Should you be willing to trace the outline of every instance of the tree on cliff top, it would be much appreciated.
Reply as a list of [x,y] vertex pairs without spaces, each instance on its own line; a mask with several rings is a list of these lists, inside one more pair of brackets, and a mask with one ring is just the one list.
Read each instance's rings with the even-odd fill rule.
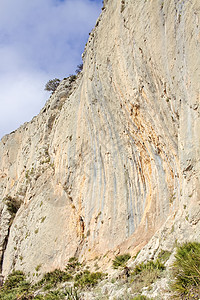
[[45,88],[46,91],[50,91],[54,92],[57,88],[60,82],[60,79],[56,78],[51,80],[50,80],[46,83]]

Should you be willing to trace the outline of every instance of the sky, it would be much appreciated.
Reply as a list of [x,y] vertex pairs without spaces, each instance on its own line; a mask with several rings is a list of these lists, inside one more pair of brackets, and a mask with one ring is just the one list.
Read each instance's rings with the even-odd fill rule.
[[45,84],[51,79],[56,78],[61,79],[75,73],[76,66],[82,62],[81,57],[90,32],[95,25],[97,19],[101,11],[102,4],[102,0],[0,0],[0,139],[6,134],[16,129],[25,122],[29,121],[38,113],[50,96],[49,92],[44,91]]

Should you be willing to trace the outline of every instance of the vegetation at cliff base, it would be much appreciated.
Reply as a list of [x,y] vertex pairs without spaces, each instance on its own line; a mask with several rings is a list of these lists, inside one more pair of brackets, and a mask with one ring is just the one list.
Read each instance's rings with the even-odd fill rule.
[[14,271],[10,274],[9,274],[3,286],[0,290],[0,299],[5,300],[23,299],[27,299],[25,298],[18,298],[24,296],[28,291],[30,287],[30,283],[26,280],[26,278],[25,274],[21,271]]
[[75,272],[80,270],[82,266],[82,265],[78,260],[76,257],[71,257],[68,261],[68,263],[65,269],[65,271],[70,272],[72,274],[76,273]]
[[74,277],[68,273],[59,269],[55,269],[54,271],[45,273],[43,277],[36,285],[37,286],[44,286],[46,290],[56,286],[59,283],[68,281],[72,279]]
[[[71,299],[75,300],[80,299],[79,292],[86,289],[91,288],[98,284],[99,281],[104,278],[106,274],[99,272],[91,272],[87,269],[80,263],[76,257],[70,258],[64,271],[57,269],[50,272],[45,273],[42,278],[36,283],[30,283],[26,278],[25,274],[21,270],[14,271],[8,276],[3,285],[0,289],[0,300],[14,300],[18,299],[23,300],[36,299],[40,300],[63,299]],[[35,269],[40,270],[41,266],[42,265],[38,265]]]
[[[78,261],[77,257],[73,257],[69,259],[64,271],[57,269],[47,273],[36,283],[30,283],[26,278],[25,274],[21,271],[14,271],[8,276],[0,290],[0,299],[5,300],[27,300],[34,299],[41,300],[72,299],[76,300],[95,295],[95,299],[109,299],[110,295],[119,295],[123,295],[123,299],[140,300],[153,299],[148,297],[148,293],[151,295],[152,284],[158,280],[166,276],[170,276],[171,283],[167,292],[171,294],[171,299],[200,299],[200,243],[193,242],[189,242],[177,247],[174,261],[169,270],[166,270],[165,262],[169,259],[171,252],[162,249],[155,260],[151,260],[134,265],[133,267],[127,266],[127,262],[131,259],[129,254],[120,255],[115,257],[113,261],[113,267],[118,270],[114,277],[109,277],[105,274],[101,272],[91,272],[88,267]],[[40,273],[41,266],[40,264],[35,268]],[[144,286],[147,296],[143,295]],[[132,257],[132,262],[135,260]]]
[[200,243],[194,242],[189,242],[177,247],[177,251],[175,257],[176,259],[173,264],[173,268],[172,273],[174,280],[172,281],[171,288],[175,293],[174,298],[176,297],[179,299],[200,299]]
[[113,261],[113,267],[114,269],[118,269],[120,267],[125,267],[127,262],[131,257],[131,255],[127,253],[127,254],[120,255],[116,256],[114,260]]
[[79,299],[78,292],[77,290],[71,287],[62,289],[56,288],[59,283],[69,281],[67,280],[72,279],[72,276],[58,269],[57,269],[52,272],[47,272],[49,273],[44,274],[43,278],[38,283],[34,285],[27,281],[25,274],[21,271],[13,271],[7,278],[3,285],[0,289],[0,300],[25,300],[36,299],[40,300],[73,299]]
[[165,270],[165,266],[163,262],[159,259],[155,260],[157,261],[150,260],[145,263],[143,262],[135,266],[135,267],[131,273],[130,280],[131,285],[132,289],[135,293],[139,293],[141,292],[143,287],[145,287],[149,286],[157,280],[163,275],[163,271]]
[[74,286],[77,287],[82,287],[80,288],[88,287],[92,287],[96,285],[99,281],[101,279],[106,275],[100,272],[96,272],[92,273],[91,272],[87,270],[83,270],[85,271],[78,273],[75,277],[75,282]]

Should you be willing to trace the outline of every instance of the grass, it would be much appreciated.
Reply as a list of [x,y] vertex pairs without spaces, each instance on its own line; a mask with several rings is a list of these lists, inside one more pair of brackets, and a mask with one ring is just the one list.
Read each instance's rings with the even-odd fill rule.
[[157,280],[161,277],[162,271],[157,269],[152,269],[154,270],[144,270],[140,273],[136,275],[132,276],[131,277],[131,288],[134,293],[140,293],[143,287],[147,287],[154,283]]
[[180,299],[197,299],[200,295],[200,243],[194,242],[189,242],[177,247],[177,251],[176,253],[172,271],[172,275],[174,279],[171,285],[171,288],[174,292],[176,297]]
[[149,286],[162,276],[162,274],[165,269],[164,263],[159,259],[155,260],[157,261],[148,261],[145,263],[143,262],[135,266],[134,270],[131,274],[130,280],[132,291],[135,293],[140,293],[143,287]]
[[[40,300],[63,299],[75,300],[80,299],[79,291],[84,291],[90,289],[94,292],[93,288],[99,289],[98,285],[101,280],[105,278],[106,274],[99,272],[91,272],[86,269],[85,270],[83,265],[79,263],[76,257],[70,258],[64,271],[57,269],[51,272],[46,273],[40,281],[33,285],[27,280],[25,274],[21,271],[14,271],[8,276],[0,290],[0,300],[14,300],[19,299],[23,300],[36,299]],[[200,299],[200,243],[192,242],[181,245],[176,245],[177,249],[174,262],[171,269],[171,282],[170,287],[173,294],[172,299]],[[164,275],[165,263],[169,258],[171,254],[169,251],[161,250],[156,261],[150,260],[145,263],[143,262],[135,266],[128,278],[127,285],[131,290],[130,294],[134,294],[132,300],[145,300],[149,298],[141,295],[142,288],[147,287],[151,288],[151,284]],[[127,254],[125,255],[115,256],[116,267],[119,268],[124,267],[131,256]],[[41,264],[35,267],[36,272],[40,270]],[[118,284],[117,279],[113,283]],[[68,285],[66,284],[70,281]],[[38,295],[36,296],[36,291]]]
[[67,295],[67,299],[72,300],[76,300],[80,299],[79,294],[77,290],[78,289],[75,289],[71,287],[71,288],[66,289],[65,291],[66,297]]
[[131,258],[131,255],[127,253],[127,254],[120,255],[116,256],[114,260],[113,261],[113,267],[114,269],[118,269],[119,267],[123,267],[122,268],[126,266],[127,261]]
[[39,271],[42,265],[40,264],[36,266],[35,269],[36,272],[40,272]]
[[145,263],[143,262],[137,265],[136,266],[132,274],[132,275],[136,275],[143,272],[145,270],[161,270],[161,271],[165,270],[165,267],[163,262],[159,259],[155,260],[157,261],[150,260],[152,261],[148,261]]
[[[32,298],[26,298],[29,299],[46,300],[59,300],[63,299],[74,300],[79,300],[80,298],[79,294],[77,290],[73,288],[69,288],[62,291],[60,290],[50,291],[44,295],[43,294],[35,296],[31,295],[30,297]],[[25,300],[24,297],[23,300]]]
[[157,258],[163,262],[165,263],[169,258],[171,256],[171,252],[166,250],[161,250],[160,253],[159,253]]
[[148,297],[141,295],[137,295],[139,296],[136,296],[130,300],[147,300],[151,298],[146,298]]
[[51,291],[45,295],[43,299],[46,300],[57,300],[66,299],[65,296],[66,295],[62,292],[58,290],[54,291]]
[[133,258],[135,260],[139,254],[140,253],[140,249]]
[[[54,300],[59,299],[57,300],[63,299],[76,300],[80,299],[79,293],[76,288],[71,287],[65,288],[60,289],[58,285],[62,282],[66,282],[73,279],[72,275],[65,271],[62,271],[56,268],[54,271],[46,273],[40,281],[35,284],[31,284],[26,278],[25,274],[21,271],[14,271],[8,276],[3,285],[0,289],[0,300],[28,300],[32,299],[43,300]],[[89,277],[89,281],[90,285],[94,285],[97,279],[102,276],[95,274],[95,276],[91,273]],[[35,269],[39,272],[41,265],[38,265]],[[71,259],[69,263],[76,261],[76,264],[78,264],[77,260]],[[40,293],[36,296],[34,295],[37,290]]]
[[42,216],[41,223],[43,223],[45,221],[46,217],[45,215],[43,218]]

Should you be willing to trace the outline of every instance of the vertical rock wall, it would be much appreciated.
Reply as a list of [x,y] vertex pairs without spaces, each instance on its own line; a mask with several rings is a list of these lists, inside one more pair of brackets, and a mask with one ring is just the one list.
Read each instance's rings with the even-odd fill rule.
[[[93,258],[97,255],[102,255],[109,251],[124,251],[128,249],[133,252],[136,246],[140,248],[148,242],[153,236],[159,240],[157,249],[164,239],[163,234],[170,245],[174,239],[199,239],[199,145],[199,99],[200,33],[199,29],[200,5],[197,0],[191,1],[119,1],[109,0],[104,3],[105,7],[90,36],[83,55],[84,66],[83,71],[74,83],[64,80],[39,115],[13,133],[3,138],[0,145],[1,236],[0,240],[3,274],[7,274],[12,268],[21,269],[33,273],[35,268],[41,264],[41,273],[56,267],[64,267],[68,258],[75,255],[83,259]],[[13,216],[8,208],[8,196],[22,205]]]

